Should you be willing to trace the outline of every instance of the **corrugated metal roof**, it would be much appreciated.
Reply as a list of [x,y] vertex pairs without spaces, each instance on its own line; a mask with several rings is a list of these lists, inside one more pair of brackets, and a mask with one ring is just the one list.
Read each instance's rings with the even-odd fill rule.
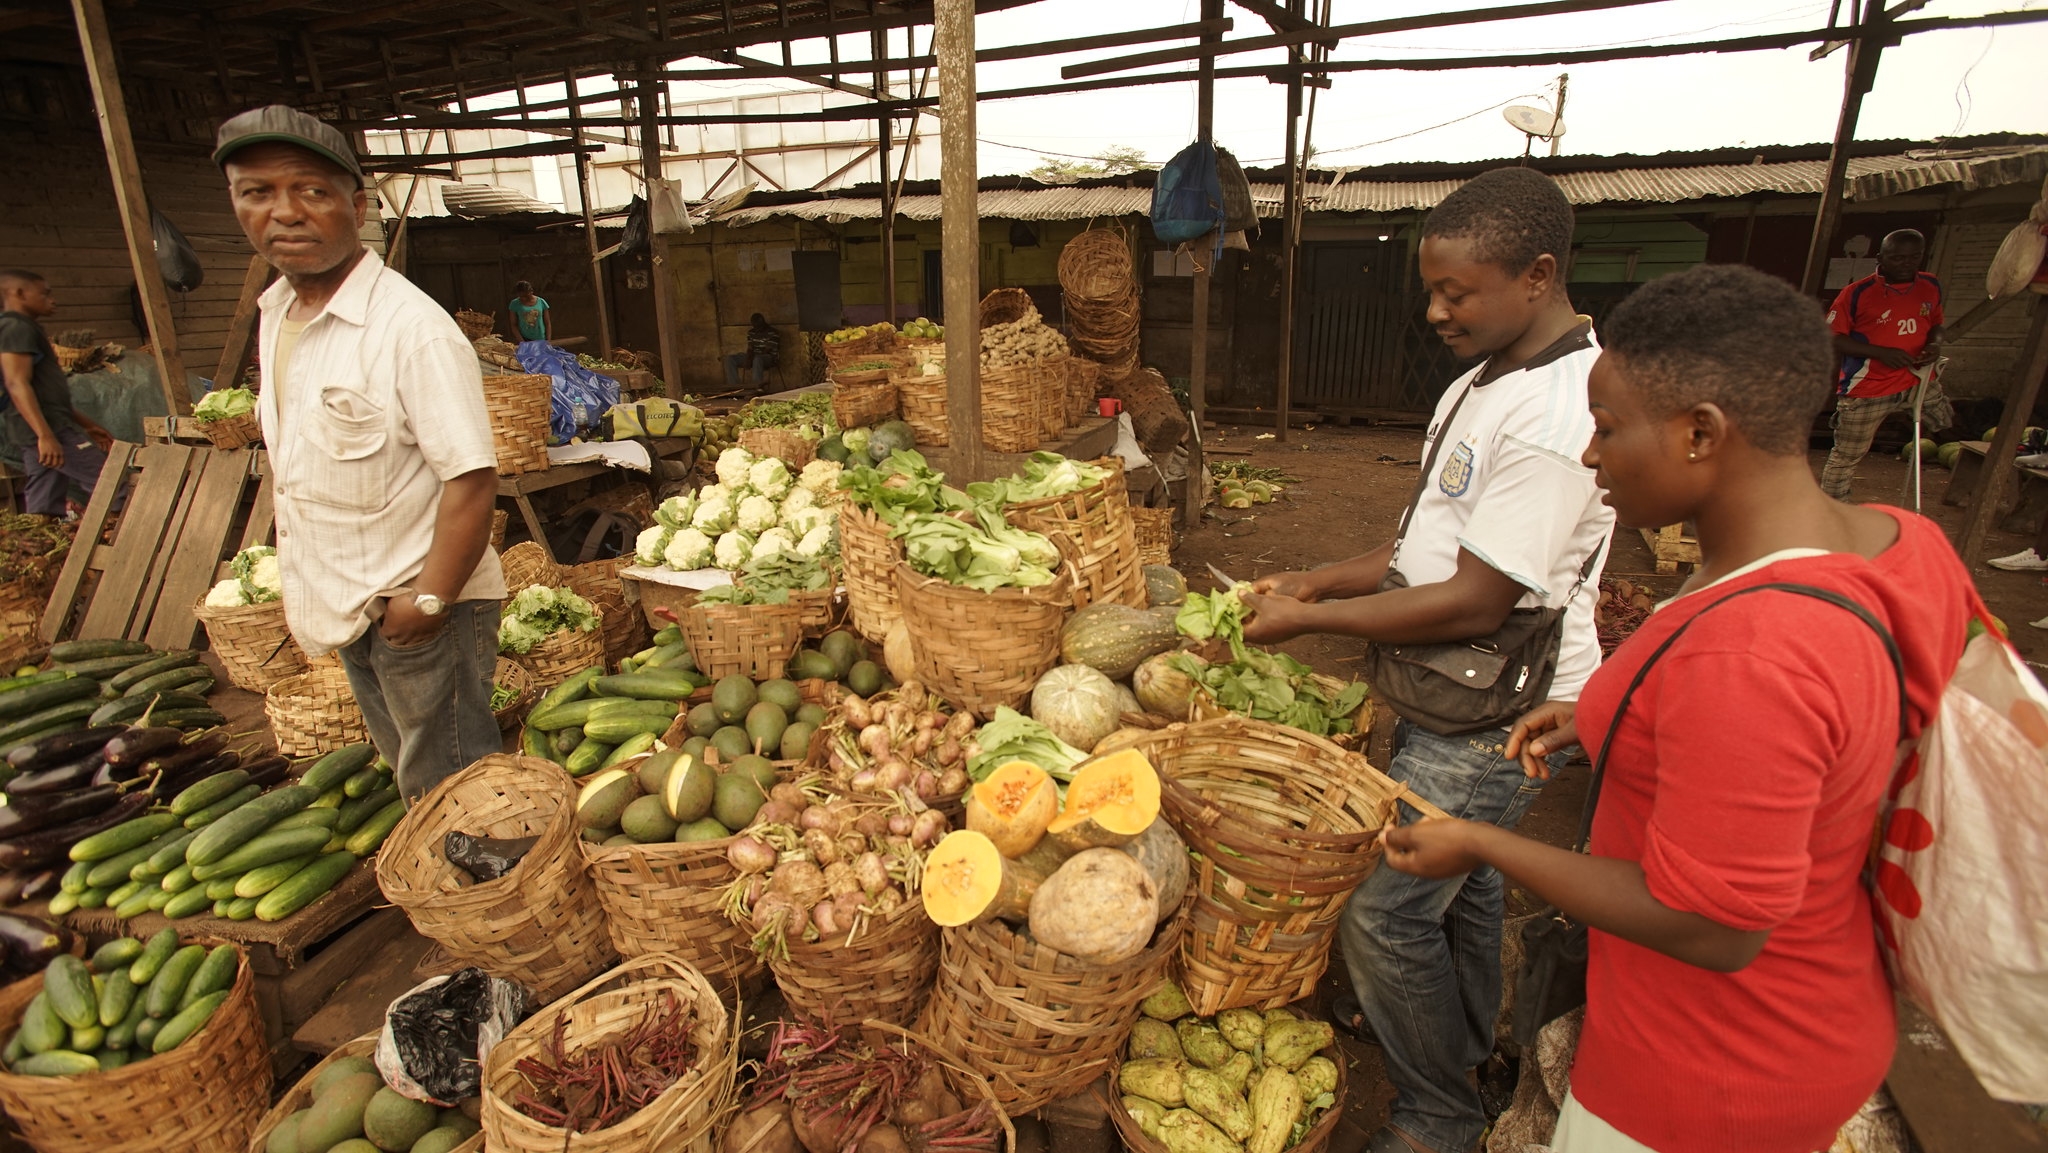
[[[1760,193],[1819,195],[1826,177],[1825,160],[1786,161],[1567,172],[1554,176],[1574,204],[1673,203],[1701,199],[1735,198]],[[1968,190],[2041,180],[2048,175],[2048,145],[2023,145],[1952,153],[1916,152],[1850,160],[1848,198],[1863,202],[1939,185],[1957,184]],[[1148,213],[1152,194],[1150,187],[1101,186],[982,191],[979,195],[980,216],[993,219],[1066,220]],[[1389,213],[1432,208],[1464,181],[1457,179],[1418,181],[1373,181],[1340,175],[1332,181],[1309,184],[1304,191],[1308,211]],[[740,226],[778,217],[838,222],[880,219],[879,198],[821,197],[816,200],[738,208],[717,219]],[[905,196],[897,205],[901,217],[921,221],[940,219],[942,198],[934,195]],[[1279,217],[1285,189],[1278,183],[1255,183],[1250,187],[1261,217]]]

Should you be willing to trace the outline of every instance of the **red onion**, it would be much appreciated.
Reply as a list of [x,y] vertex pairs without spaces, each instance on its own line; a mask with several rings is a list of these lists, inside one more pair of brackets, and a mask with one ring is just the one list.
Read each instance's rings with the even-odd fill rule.
[[934,799],[938,794],[938,777],[929,770],[923,770],[916,773],[913,782],[913,788],[920,799],[928,802]]
[[910,765],[899,759],[893,758],[883,763],[877,770],[876,783],[877,788],[883,791],[893,792],[911,784],[915,774]]
[[927,810],[916,817],[910,836],[913,846],[919,849],[931,848],[949,831],[948,822],[944,814],[936,810]]
[[820,866],[832,866],[840,861],[840,854],[838,846],[833,837],[822,828],[812,828],[803,833],[803,846],[807,855]]
[[769,799],[787,805],[792,811],[800,812],[811,805],[810,799],[800,786],[790,781],[783,781],[776,784],[769,792]]
[[878,811],[869,811],[858,817],[853,823],[853,830],[860,835],[866,837],[878,837],[888,833],[888,818],[885,813]]
[[963,767],[954,766],[946,769],[939,777],[938,790],[940,795],[948,797],[958,796],[966,792],[972,781]]
[[914,818],[906,814],[899,813],[889,816],[887,832],[894,837],[907,837],[912,833],[914,825]]
[[838,936],[842,929],[837,919],[837,909],[835,901],[825,900],[818,903],[812,908],[810,917],[811,923],[822,940]]
[[862,889],[872,896],[890,886],[890,879],[886,867],[879,854],[870,851],[862,854],[853,860],[851,867]]
[[832,813],[822,806],[815,805],[803,810],[796,818],[797,827],[806,831],[829,828],[834,822]]
[[849,694],[841,704],[840,708],[849,726],[857,730],[865,729],[872,721],[873,714],[868,702],[859,696]]
[[798,818],[799,813],[780,800],[769,800],[757,811],[754,824],[758,825],[775,824],[790,824]]
[[850,787],[855,791],[864,793],[876,791],[878,775],[876,770],[870,768],[861,770],[853,774],[849,782]]
[[775,867],[779,856],[775,849],[757,838],[750,836],[738,836],[728,848],[728,861],[743,874],[761,873]]

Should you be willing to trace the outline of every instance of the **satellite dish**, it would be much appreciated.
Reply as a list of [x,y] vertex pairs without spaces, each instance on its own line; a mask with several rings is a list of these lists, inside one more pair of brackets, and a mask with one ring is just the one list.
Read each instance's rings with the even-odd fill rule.
[[1529,136],[1550,139],[1565,135],[1565,125],[1556,115],[1549,111],[1529,106],[1515,105],[1502,110],[1504,117],[1511,126]]

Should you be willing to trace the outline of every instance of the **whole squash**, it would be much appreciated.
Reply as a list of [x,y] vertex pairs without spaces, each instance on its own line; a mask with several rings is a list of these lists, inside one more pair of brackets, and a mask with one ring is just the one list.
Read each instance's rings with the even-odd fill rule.
[[1112,602],[1093,603],[1071,616],[1061,633],[1061,655],[1064,662],[1089,666],[1118,681],[1129,676],[1147,657],[1174,647],[1180,640],[1174,621],[1178,610],[1169,606],[1151,609],[1139,609]]
[[1066,743],[1080,749],[1090,749],[1118,728],[1122,707],[1115,682],[1103,673],[1086,665],[1068,664],[1051,669],[1036,683],[1031,696],[1031,715]]

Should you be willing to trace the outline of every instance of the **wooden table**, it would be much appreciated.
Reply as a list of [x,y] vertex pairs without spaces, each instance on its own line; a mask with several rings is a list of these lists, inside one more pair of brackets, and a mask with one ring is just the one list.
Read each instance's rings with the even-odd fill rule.
[[[593,461],[553,466],[543,471],[498,477],[497,495],[500,501],[510,501],[521,517],[532,539],[544,549],[551,560],[560,561],[554,555],[541,518],[534,507],[531,498],[535,494],[581,481],[594,479],[612,474],[620,474],[619,479],[638,479],[637,475],[602,462]],[[689,437],[654,438],[651,442],[655,455],[664,460],[675,461],[693,458],[696,445]],[[645,480],[651,488],[658,483],[650,472]]]

